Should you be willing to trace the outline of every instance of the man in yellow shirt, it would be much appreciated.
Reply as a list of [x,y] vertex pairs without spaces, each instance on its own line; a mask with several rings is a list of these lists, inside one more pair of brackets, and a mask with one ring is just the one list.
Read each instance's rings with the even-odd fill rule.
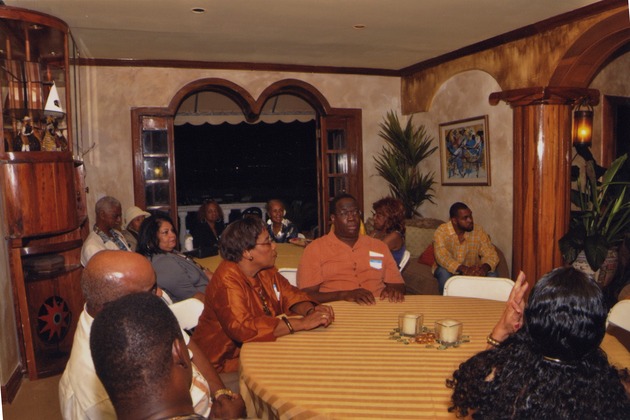
[[435,257],[434,274],[438,281],[439,291],[443,293],[445,283],[451,276],[459,274],[474,276],[486,276],[497,277],[495,271],[499,261],[499,257],[489,237],[480,226],[475,226],[471,211],[465,203],[455,202],[449,210],[450,221],[439,226],[436,230],[433,240]]

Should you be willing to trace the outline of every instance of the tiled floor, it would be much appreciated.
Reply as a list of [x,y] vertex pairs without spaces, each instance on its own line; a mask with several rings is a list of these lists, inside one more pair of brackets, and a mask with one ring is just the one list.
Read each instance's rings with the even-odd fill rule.
[[58,399],[58,384],[61,375],[51,377],[37,380],[32,382],[25,378],[15,398],[11,404],[3,404],[1,409],[5,420],[29,420],[34,419],[61,420],[61,416]]

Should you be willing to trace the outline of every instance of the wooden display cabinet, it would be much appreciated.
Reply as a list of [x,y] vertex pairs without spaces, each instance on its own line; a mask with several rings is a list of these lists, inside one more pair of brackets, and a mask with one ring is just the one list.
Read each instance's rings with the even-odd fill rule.
[[70,69],[75,53],[66,24],[52,16],[0,5],[0,71],[2,140],[0,144],[0,188],[2,195],[2,236],[7,245],[22,362],[31,380],[63,371],[70,352],[79,315],[84,304],[80,286],[81,271],[80,254],[87,218],[83,185],[83,165],[73,159],[73,137],[71,91],[70,79],[78,74]]

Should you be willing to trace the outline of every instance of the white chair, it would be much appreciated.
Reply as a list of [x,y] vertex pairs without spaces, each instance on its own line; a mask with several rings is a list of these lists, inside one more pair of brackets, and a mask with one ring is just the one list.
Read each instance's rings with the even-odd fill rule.
[[297,287],[297,269],[295,268],[281,268],[278,270],[280,274],[288,280],[290,284],[296,287]]
[[402,272],[409,260],[411,254],[409,250],[405,250],[405,251],[399,265],[399,270]]
[[170,305],[169,307],[175,315],[180,325],[183,330],[190,330],[196,327],[200,316],[204,308],[204,303],[198,299],[194,298],[190,298]]
[[448,279],[444,288],[444,296],[454,296],[479,298],[506,302],[514,285],[513,281],[506,278],[486,277],[468,276],[458,275]]
[[607,324],[611,323],[625,330],[630,331],[630,300],[622,300],[615,304],[611,309],[608,315]]

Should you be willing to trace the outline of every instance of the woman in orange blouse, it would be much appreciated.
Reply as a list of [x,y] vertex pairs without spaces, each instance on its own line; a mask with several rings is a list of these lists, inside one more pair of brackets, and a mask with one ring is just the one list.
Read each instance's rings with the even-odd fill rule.
[[[220,251],[223,259],[214,274],[211,282],[206,289],[204,310],[192,338],[201,348],[219,372],[234,372],[238,370],[238,360],[242,343],[252,341],[274,341],[277,337],[322,326],[326,327],[334,321],[333,309],[329,306],[319,305],[285,279],[274,266],[277,254],[276,249],[263,222],[256,218],[246,218],[228,225],[221,238]],[[285,315],[301,315],[302,317],[288,319]]]

